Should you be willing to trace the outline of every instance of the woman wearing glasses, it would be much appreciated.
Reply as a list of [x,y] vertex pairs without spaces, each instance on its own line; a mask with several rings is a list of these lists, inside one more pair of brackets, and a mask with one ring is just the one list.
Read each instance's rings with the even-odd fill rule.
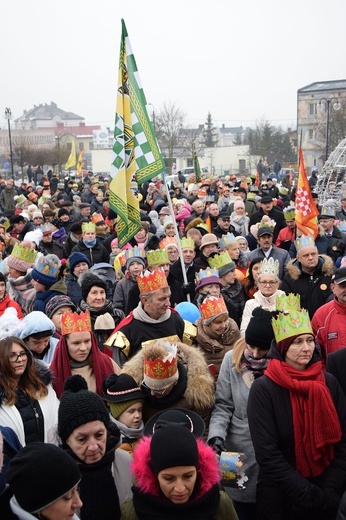
[[240,332],[243,337],[245,335],[245,331],[251,318],[253,310],[257,307],[261,307],[265,310],[272,311],[276,311],[276,299],[278,295],[282,295],[285,293],[279,289],[280,284],[279,273],[279,261],[272,258],[262,260],[260,267],[260,272],[256,282],[258,290],[254,295],[254,297],[246,302],[243,313],[240,328]]
[[12,428],[15,432],[23,446],[35,441],[55,443],[55,431],[57,423],[57,414],[59,402],[51,385],[52,379],[52,373],[44,364],[34,359],[30,351],[22,340],[14,336],[10,336],[0,340],[0,424]]

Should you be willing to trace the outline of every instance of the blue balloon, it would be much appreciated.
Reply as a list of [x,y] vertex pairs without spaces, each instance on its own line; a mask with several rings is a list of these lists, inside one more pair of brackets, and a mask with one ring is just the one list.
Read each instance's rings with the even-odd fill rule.
[[190,322],[194,324],[196,320],[200,318],[201,316],[200,310],[199,310],[197,306],[192,303],[188,302],[181,302],[174,308],[180,315],[183,319]]

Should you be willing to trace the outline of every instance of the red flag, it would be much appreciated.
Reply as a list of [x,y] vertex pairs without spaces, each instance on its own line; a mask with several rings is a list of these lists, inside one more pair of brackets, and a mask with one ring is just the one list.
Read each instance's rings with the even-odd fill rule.
[[306,173],[302,150],[300,147],[299,155],[298,181],[295,200],[295,221],[298,228],[299,228],[303,235],[311,235],[316,239],[318,232],[318,226],[316,217],[318,216],[319,212],[317,207],[312,197],[311,192]]

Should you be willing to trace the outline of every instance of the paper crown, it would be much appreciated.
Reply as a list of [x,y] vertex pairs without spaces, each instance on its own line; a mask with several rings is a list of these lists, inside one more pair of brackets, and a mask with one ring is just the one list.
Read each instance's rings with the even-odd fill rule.
[[200,306],[200,311],[203,319],[205,320],[213,317],[222,314],[228,313],[228,311],[223,297],[211,297],[206,298]]
[[294,221],[295,219],[295,208],[291,206],[286,207],[288,208],[284,208],[283,212],[285,220],[288,221]]
[[231,263],[233,261],[232,260],[227,251],[223,251],[218,254],[215,254],[214,256],[207,259],[209,266],[213,269],[218,270],[224,266]]
[[167,279],[162,269],[156,269],[151,272],[147,270],[143,273],[137,276],[137,281],[140,293],[141,294],[145,294],[150,293],[163,288],[168,287]]
[[102,222],[105,220],[102,214],[98,213],[94,212],[96,213],[93,213],[91,218],[91,222],[95,224]]
[[219,245],[220,249],[226,249],[228,246],[236,241],[235,237],[233,233],[228,233],[225,235],[223,235],[219,242]]
[[321,217],[325,216],[323,217],[335,218],[335,208],[331,206],[324,206],[321,211],[320,216]]
[[162,223],[163,221],[163,225],[171,224],[172,223],[173,225],[173,220],[171,216],[169,215],[168,215],[164,217]]
[[138,247],[135,247],[125,250],[125,262],[131,258],[135,257],[144,258],[144,250]]
[[198,198],[202,198],[207,196],[207,191],[203,189],[199,189],[198,192]]
[[279,189],[279,193],[282,195],[287,195],[289,193],[289,189],[283,186],[282,185]]
[[16,197],[14,197],[16,204],[17,205],[19,205],[26,201],[28,199],[22,194],[21,194]]
[[177,346],[168,342],[158,340],[147,345],[144,349],[144,383],[150,388],[154,390],[160,390],[166,388],[178,380],[179,375],[178,370]]
[[276,223],[275,221],[271,219],[265,220],[264,221],[262,217],[262,219],[259,224],[259,228],[264,227],[271,229],[271,231],[275,231],[274,230]]
[[147,259],[148,266],[152,266],[158,264],[167,263],[169,262],[167,250],[165,249],[156,249],[158,250],[153,250],[147,251],[146,255]]
[[185,248],[189,248],[194,250],[195,248],[195,244],[193,239],[189,237],[183,237],[180,241],[181,249]]
[[304,334],[313,334],[309,316],[308,311],[304,309],[299,310],[295,310],[291,312],[286,314],[280,313],[277,317],[272,319],[272,325],[275,337],[277,343],[293,336]]
[[309,235],[305,236],[302,236],[296,239],[295,242],[294,241],[297,251],[298,251],[304,247],[308,246],[312,246],[315,247],[315,243],[313,237]]
[[277,259],[275,261],[272,257],[268,259],[267,258],[263,259],[260,264],[259,275],[259,276],[264,275],[271,275],[277,278],[278,278],[279,270],[279,263]]
[[176,237],[166,237],[160,241],[159,245],[160,249],[164,249],[168,247],[169,246],[173,245],[177,247],[177,242],[175,238]]
[[89,310],[84,311],[79,314],[75,312],[74,313],[70,312],[66,312],[62,315],[61,320],[61,332],[63,336],[71,333],[78,332],[91,332],[92,328],[90,314]]
[[346,231],[346,221],[340,221],[337,226],[337,227],[340,231],[345,233]]
[[21,245],[22,244],[16,243],[14,246],[10,256],[11,256],[18,259],[19,260],[26,262],[29,264],[34,264],[36,257],[37,254],[35,250],[29,248]]
[[300,296],[299,294],[289,293],[288,295],[284,294],[277,295],[276,298],[276,310],[282,312],[290,312],[298,310],[300,310]]
[[53,229],[52,230],[52,225],[50,223],[46,223],[43,225],[39,227],[41,228],[39,228],[42,232],[44,234],[52,233]]
[[83,223],[82,224],[82,232],[84,233],[88,231],[96,232],[95,224],[92,222],[85,222]]
[[197,273],[195,275],[196,281],[197,283],[204,279],[209,277],[214,276],[218,278],[218,271],[210,268],[208,268],[204,270],[201,270]]
[[61,264],[59,258],[53,254],[48,255],[39,257],[35,267],[35,270],[44,275],[48,277],[54,278],[58,278],[58,274]]

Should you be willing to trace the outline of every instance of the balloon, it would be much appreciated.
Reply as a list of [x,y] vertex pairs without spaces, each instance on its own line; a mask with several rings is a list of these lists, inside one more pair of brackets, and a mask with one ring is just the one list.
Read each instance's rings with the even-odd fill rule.
[[192,303],[188,302],[181,302],[174,308],[180,315],[183,319],[190,322],[194,324],[196,320],[200,318],[201,314],[197,306]]

